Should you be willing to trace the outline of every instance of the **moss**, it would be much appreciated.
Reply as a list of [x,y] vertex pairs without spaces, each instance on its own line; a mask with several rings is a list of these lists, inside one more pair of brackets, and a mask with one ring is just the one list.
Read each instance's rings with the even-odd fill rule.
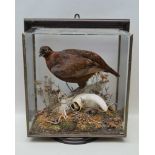
[[73,131],[76,127],[76,125],[77,123],[73,121],[64,121],[60,123],[60,125],[63,131]]
[[[122,131],[122,120],[120,115],[117,111],[115,112],[108,110],[107,112],[103,112],[101,111],[92,115],[89,114],[84,111],[68,113],[67,117],[66,119],[62,117],[61,118],[59,123],[58,121],[59,119],[57,118],[60,118],[60,114],[56,112],[52,112],[51,109],[48,113],[46,109],[45,109],[42,111],[37,113],[36,117],[32,125],[31,131],[29,131],[33,134],[44,134],[49,133],[47,134],[66,133],[71,133],[90,132],[99,132],[101,131],[109,134],[113,132],[115,133],[116,131],[118,134],[121,129]],[[54,122],[58,124],[54,124],[51,122]]]
[[79,131],[81,131],[85,132],[97,130],[97,129],[94,124],[93,124],[86,123],[78,127]]
[[48,128],[48,130],[52,130],[58,132],[62,129],[61,128],[59,125],[50,125]]

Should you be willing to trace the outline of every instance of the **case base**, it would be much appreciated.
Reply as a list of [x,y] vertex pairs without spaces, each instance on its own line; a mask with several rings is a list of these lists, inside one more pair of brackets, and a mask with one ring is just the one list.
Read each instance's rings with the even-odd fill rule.
[[65,144],[74,144],[72,145],[81,144],[85,144],[96,140],[98,138],[90,138],[84,137],[86,138],[53,138],[57,141]]

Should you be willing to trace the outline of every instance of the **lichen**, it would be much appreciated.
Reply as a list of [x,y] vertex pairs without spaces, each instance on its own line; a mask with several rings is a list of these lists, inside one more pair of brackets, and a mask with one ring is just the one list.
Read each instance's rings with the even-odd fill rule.
[[122,129],[122,119],[119,114],[119,113],[111,111],[103,112],[99,111],[95,114],[88,114],[84,112],[86,111],[75,112],[69,113],[66,119],[62,117],[58,117],[61,116],[57,113],[56,112],[52,113],[52,111],[47,112],[47,109],[46,109],[41,112],[38,112],[38,114],[36,116],[31,129],[31,133],[43,134],[46,133],[52,134],[63,133],[74,133],[89,132],[93,132],[105,130],[110,129],[114,130],[116,129],[121,131]]

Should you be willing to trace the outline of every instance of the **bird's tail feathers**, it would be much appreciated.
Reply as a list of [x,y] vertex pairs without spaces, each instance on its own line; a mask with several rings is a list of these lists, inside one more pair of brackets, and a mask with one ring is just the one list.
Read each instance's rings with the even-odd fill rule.
[[106,71],[109,72],[117,77],[121,76],[119,74],[119,73],[112,69],[111,67],[107,66],[107,67]]

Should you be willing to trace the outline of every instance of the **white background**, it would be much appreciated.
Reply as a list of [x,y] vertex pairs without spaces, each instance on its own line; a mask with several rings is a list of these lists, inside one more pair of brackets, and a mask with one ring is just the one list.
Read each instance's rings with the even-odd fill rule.
[[[116,152],[121,155],[127,154],[138,155],[138,120],[136,116],[138,112],[138,101],[139,103],[138,94],[138,41],[138,4],[138,0],[100,0],[43,0],[16,0],[16,51],[15,55],[16,59],[16,112],[17,119],[16,124],[16,139],[17,147],[16,149],[17,155],[26,154],[44,154],[48,153],[63,154],[74,154],[79,152],[85,154],[89,153],[96,154],[104,153],[109,154],[113,154]],[[24,88],[23,67],[22,50],[22,42],[21,35],[23,31],[23,18],[37,18],[35,17],[44,18],[72,18],[75,13],[79,13],[82,18],[103,18],[107,19],[118,18],[127,18],[131,20],[130,32],[134,34],[133,55],[132,63],[131,82],[130,96],[129,101],[130,101],[129,114],[129,123],[128,138],[123,141],[107,141],[92,143],[85,145],[79,147],[75,146],[74,147],[56,143],[47,141],[37,141],[31,140],[26,138],[25,125],[25,119],[24,115],[18,115],[25,113],[25,109]],[[66,148],[68,150],[62,150]]]

